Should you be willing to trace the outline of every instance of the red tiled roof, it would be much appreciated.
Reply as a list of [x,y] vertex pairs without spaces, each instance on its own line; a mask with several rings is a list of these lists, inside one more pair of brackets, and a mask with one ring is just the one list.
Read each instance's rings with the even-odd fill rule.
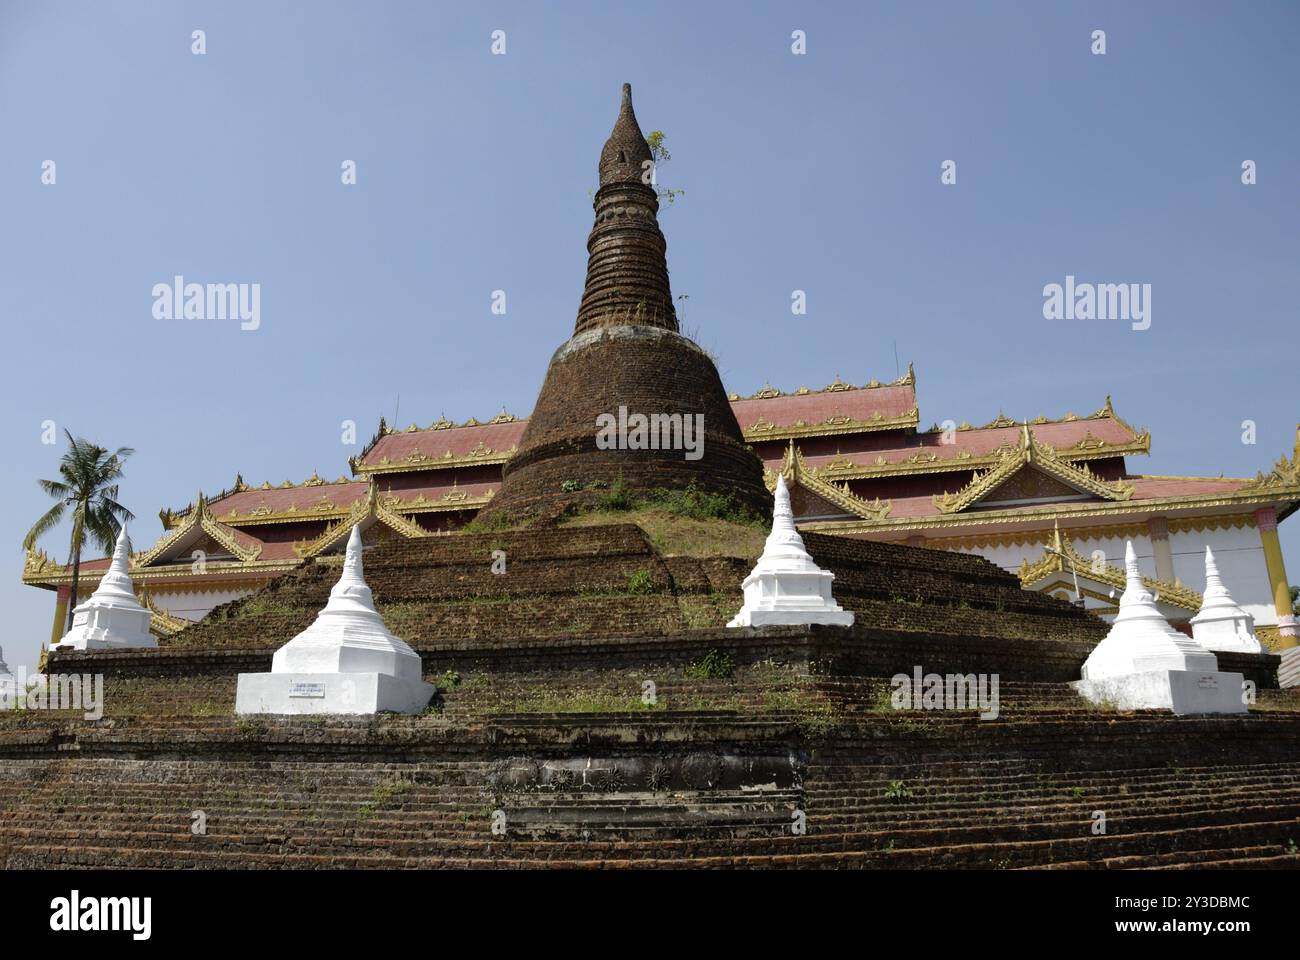
[[328,483],[287,488],[254,488],[235,493],[231,493],[217,500],[209,501],[209,507],[214,517],[224,520],[233,510],[237,519],[248,517],[253,511],[278,513],[294,508],[306,512],[325,502],[332,503],[335,509],[346,510],[357,500],[365,496],[369,485],[364,479],[340,483]]
[[[1021,426],[975,428],[951,433],[952,444],[943,443],[944,434],[931,432],[917,434],[909,438],[907,443],[892,442],[882,447],[839,454],[803,454],[806,466],[820,469],[836,461],[847,461],[859,465],[875,465],[881,457],[888,463],[900,463],[920,454],[933,454],[941,460],[958,459],[964,452],[973,457],[990,455],[1002,446],[1015,446],[1019,443]],[[1116,420],[1106,417],[1029,425],[1035,439],[1052,447],[1067,457],[1081,440],[1099,440],[1113,446],[1131,443],[1136,439],[1135,434]],[[781,457],[768,460],[768,465],[781,462]]]
[[500,488],[501,484],[499,479],[465,483],[453,483],[449,477],[446,483],[428,483],[413,487],[405,487],[389,491],[385,489],[381,479],[379,485],[381,492],[395,497],[404,502],[415,500],[423,495],[426,500],[439,500],[454,490],[464,493],[469,496],[480,496]]
[[369,466],[379,464],[385,457],[391,462],[400,462],[415,453],[435,459],[444,457],[449,453],[453,458],[466,455],[482,446],[497,453],[504,453],[517,446],[526,426],[526,420],[519,419],[509,422],[413,431],[394,432],[381,437],[359,462]]
[[[1132,476],[1125,479],[1134,486],[1134,493],[1128,502],[1183,496],[1201,496],[1234,492],[1249,481],[1235,478],[1159,477]],[[930,495],[892,498],[889,519],[902,519],[937,515],[941,513]],[[1013,508],[1017,513],[1031,514],[1036,511],[1053,509],[1060,504],[1027,505]]]
[[1234,492],[1250,481],[1245,479],[1237,478],[1161,477],[1134,476],[1126,479],[1135,487],[1132,499],[1137,500],[1196,495],[1209,495]]
[[819,424],[832,417],[847,417],[857,420],[870,420],[876,417],[893,419],[907,415],[916,407],[914,387],[909,383],[876,387],[763,398],[732,400],[731,405],[741,429],[746,430],[761,419],[779,428],[792,426],[801,421],[806,424]]

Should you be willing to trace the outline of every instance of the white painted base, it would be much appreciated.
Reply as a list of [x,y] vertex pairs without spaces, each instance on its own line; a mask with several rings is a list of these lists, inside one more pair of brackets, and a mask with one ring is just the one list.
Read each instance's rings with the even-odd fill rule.
[[726,626],[731,627],[751,626],[823,624],[842,626],[853,626],[855,616],[852,612],[841,610],[829,610],[821,607],[811,606],[803,610],[787,608],[772,610],[744,609]]
[[1283,689],[1300,686],[1300,647],[1286,648],[1280,652],[1281,662],[1278,671],[1279,686]]
[[381,673],[277,673],[239,674],[235,714],[276,714],[299,715],[324,714],[372,714],[378,712],[419,713],[426,707],[436,688],[419,680],[401,679]]
[[1073,681],[1070,685],[1083,697],[1094,703],[1107,703],[1119,709],[1167,709],[1178,715],[1222,713],[1246,713],[1248,709],[1243,700],[1243,674],[1235,673],[1171,670],[1153,670],[1088,680]]
[[85,651],[154,648],[158,646],[157,640],[147,632],[132,639],[125,639],[115,635],[98,636],[84,633],[75,636],[71,633],[50,649],[57,650],[72,650]]

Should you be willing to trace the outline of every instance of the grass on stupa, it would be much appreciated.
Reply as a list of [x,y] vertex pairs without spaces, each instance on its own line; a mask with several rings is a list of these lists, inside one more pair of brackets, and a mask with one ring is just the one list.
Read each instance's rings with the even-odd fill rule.
[[733,557],[755,561],[762,551],[767,532],[766,528],[754,524],[716,518],[699,519],[655,507],[627,510],[594,510],[563,519],[559,525],[563,527],[583,527],[622,523],[633,523],[643,530],[657,551],[666,556],[712,557]]

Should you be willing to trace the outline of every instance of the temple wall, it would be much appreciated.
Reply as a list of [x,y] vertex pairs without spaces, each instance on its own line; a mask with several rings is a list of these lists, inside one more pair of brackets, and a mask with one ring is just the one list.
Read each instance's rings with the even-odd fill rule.
[[[1045,532],[1043,541],[1035,543],[1022,543],[971,548],[963,548],[962,552],[978,554],[995,563],[1012,573],[1017,573],[1024,561],[1034,562],[1042,557],[1049,534]],[[1073,541],[1077,551],[1087,557],[1091,557],[1094,551],[1099,550],[1104,554],[1107,563],[1123,569],[1126,539],[1122,537],[1086,538]],[[1133,543],[1138,556],[1140,572],[1145,576],[1155,577],[1155,567],[1153,549],[1150,539],[1146,537],[1133,538]]]
[[[1199,592],[1204,590],[1204,549],[1207,544],[1213,549],[1224,582],[1240,606],[1255,617],[1257,625],[1268,626],[1277,622],[1262,545],[1256,527],[1246,527],[1170,533],[1175,574],[1182,584]],[[1017,572],[1024,561],[1034,562],[1042,556],[1045,543],[1021,544],[963,548],[960,552],[979,554],[1012,573]],[[1091,557],[1095,549],[1103,552],[1108,564],[1123,569],[1126,538],[1115,536],[1074,540],[1074,547],[1084,556]],[[1148,577],[1156,577],[1153,543],[1147,535],[1133,538],[1141,573]]]
[[[254,588],[247,589],[229,589],[213,591],[190,591],[171,593],[154,593],[151,597],[153,604],[159,609],[173,616],[196,622],[217,606],[247,596],[254,592]],[[259,581],[258,588],[263,584]]]
[[1217,565],[1225,585],[1239,605],[1254,617],[1257,625],[1275,625],[1277,620],[1259,529],[1252,527],[1170,533],[1170,538],[1176,574],[1184,584],[1198,591],[1204,591],[1204,548],[1208,544],[1214,552]]

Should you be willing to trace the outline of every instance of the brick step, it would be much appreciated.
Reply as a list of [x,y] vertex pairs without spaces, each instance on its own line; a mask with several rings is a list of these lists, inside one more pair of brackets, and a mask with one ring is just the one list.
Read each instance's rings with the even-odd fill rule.
[[1150,869],[1195,868],[1245,862],[1250,863],[1275,859],[1290,862],[1292,868],[1300,863],[1300,856],[1279,853],[1278,845],[1256,845],[1251,847],[1229,848],[1217,848],[1109,858],[1103,861],[1065,861],[1051,864],[1047,869]]
[[1088,853],[1066,862],[1094,867],[1119,857],[1175,852],[1172,848],[1185,844],[1184,855],[1200,850],[1221,850],[1224,839],[1236,841],[1235,848],[1276,845],[1274,838],[1259,843],[1261,833],[1276,833],[1290,823],[1252,823],[1179,831],[1163,831],[1120,838],[1084,838],[968,844],[958,846],[901,849],[867,848],[859,835],[834,838],[841,849],[808,850],[812,836],[712,841],[666,841],[612,844],[595,842],[582,844],[500,840],[474,843],[413,856],[378,856],[362,854],[305,854],[278,850],[272,853],[256,843],[237,852],[206,849],[195,843],[180,851],[142,851],[116,846],[76,846],[17,844],[9,847],[5,865],[82,866],[304,867],[483,866],[655,867],[680,865],[687,854],[694,866],[839,867],[998,867],[1035,866],[1052,862],[1054,852]]

